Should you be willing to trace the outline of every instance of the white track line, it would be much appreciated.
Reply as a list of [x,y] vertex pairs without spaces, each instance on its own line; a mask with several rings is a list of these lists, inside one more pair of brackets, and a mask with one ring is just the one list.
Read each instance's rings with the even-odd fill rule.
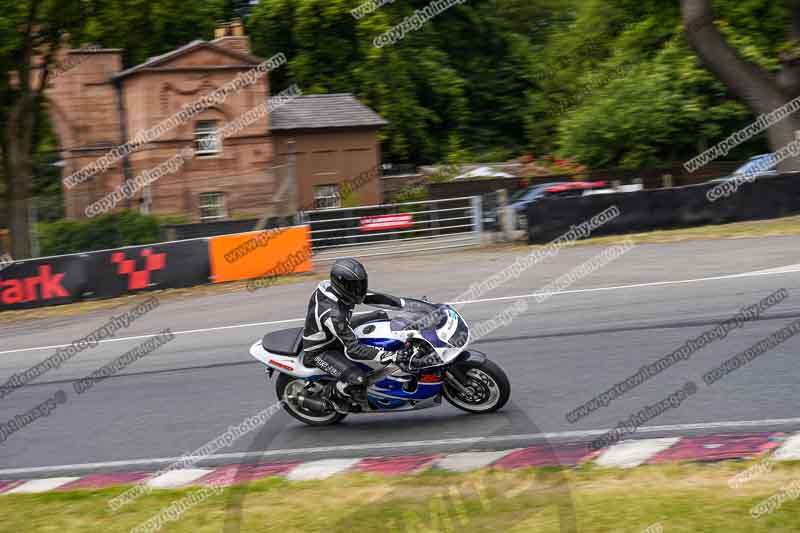
[[[219,454],[206,456],[205,460],[224,462],[257,458],[266,459],[277,456],[310,455],[335,452],[365,452],[392,449],[415,448],[455,445],[473,445],[514,441],[531,441],[573,439],[583,439],[603,435],[611,429],[597,429],[559,432],[481,437],[470,437],[414,441],[360,444],[304,448],[298,448]],[[82,470],[95,470],[115,468],[170,465],[182,459],[181,457],[141,459],[22,468],[0,469],[0,476],[11,476],[44,474],[63,471]],[[642,427],[636,431],[640,434],[663,432],[683,432],[692,430],[762,428],[791,425],[800,426],[800,418],[712,422]]]
[[[298,318],[264,322],[250,323],[190,330],[174,331],[172,335],[183,335],[195,333],[203,333],[231,329],[290,323],[305,320],[305,318]],[[5,354],[39,350],[55,349],[69,346],[71,344],[61,344],[59,345],[53,345],[0,351],[0,355]],[[156,337],[160,334],[147,334],[143,335],[100,340],[98,344],[128,341]]]
[[[582,289],[566,290],[550,293],[545,293],[548,297],[632,289],[686,284],[764,276],[782,275],[800,272],[800,266],[792,265],[775,269],[728,275],[682,280],[643,283]],[[283,324],[305,321],[305,317],[289,319],[195,329],[190,330],[174,331],[173,335],[182,335],[211,332],[232,329]],[[543,293],[530,293],[519,295],[451,302],[445,302],[451,305],[463,305],[540,297]],[[32,347],[0,351],[0,355],[6,354],[62,348],[71,344]],[[143,339],[157,337],[160,333],[101,340],[99,344]]]

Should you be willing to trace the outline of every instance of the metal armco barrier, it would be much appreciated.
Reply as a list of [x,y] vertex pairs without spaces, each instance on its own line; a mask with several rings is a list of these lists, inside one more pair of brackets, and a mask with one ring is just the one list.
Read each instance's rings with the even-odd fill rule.
[[616,206],[621,214],[593,232],[592,236],[636,232],[763,219],[776,218],[800,214],[800,172],[772,177],[760,178],[751,183],[743,183],[735,193],[712,202],[706,196],[708,191],[720,184],[716,183],[673,188],[559,199],[546,199],[531,203],[527,211],[529,243],[545,243],[567,232],[571,225],[580,224],[612,206]]
[[311,211],[303,213],[303,222],[311,226],[311,237],[315,262],[335,260],[340,257],[366,257],[440,250],[481,244],[483,212],[481,196],[437,200]]
[[71,303],[81,299],[88,287],[89,279],[88,263],[85,255],[76,254],[72,255],[28,260],[16,262],[0,271],[0,310],[22,309]]

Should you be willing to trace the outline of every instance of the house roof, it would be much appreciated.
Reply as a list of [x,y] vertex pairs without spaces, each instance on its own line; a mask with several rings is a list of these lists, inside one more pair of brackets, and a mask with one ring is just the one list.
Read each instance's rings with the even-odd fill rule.
[[274,109],[271,113],[271,130],[282,130],[355,127],[379,127],[389,123],[370,108],[364,105],[353,95],[349,93],[339,93],[337,94],[307,95],[297,97]]
[[157,66],[170,61],[178,57],[203,48],[207,48],[228,55],[237,59],[241,60],[244,65],[259,64],[262,60],[254,56],[235,51],[220,45],[214,43],[201,40],[195,40],[179,48],[158,56],[151,57],[146,61],[140,64],[112,75],[111,79],[119,79],[140,71]]

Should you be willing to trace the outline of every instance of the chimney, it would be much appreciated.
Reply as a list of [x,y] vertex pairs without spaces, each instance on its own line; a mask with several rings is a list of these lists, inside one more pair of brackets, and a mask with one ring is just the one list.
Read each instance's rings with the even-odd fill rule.
[[250,54],[250,42],[244,31],[244,27],[240,19],[234,19],[233,21],[220,23],[215,29],[214,34],[215,38],[212,43],[240,53]]

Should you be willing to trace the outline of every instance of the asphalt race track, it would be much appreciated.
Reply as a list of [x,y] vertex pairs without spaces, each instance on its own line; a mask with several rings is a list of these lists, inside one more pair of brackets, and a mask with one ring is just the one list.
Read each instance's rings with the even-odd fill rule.
[[[540,304],[530,294],[603,250],[603,246],[582,246],[565,250],[461,309],[471,324],[494,317],[515,301],[504,297],[528,295],[529,311],[474,345],[502,365],[512,379],[512,402],[497,415],[467,416],[449,405],[416,413],[351,416],[339,426],[319,429],[307,427],[282,412],[268,422],[270,459],[319,457],[514,447],[540,439],[543,431],[549,440],[591,438],[645,406],[663,399],[690,379],[696,381],[699,390],[679,407],[668,411],[639,430],[640,437],[744,431],[800,431],[800,338],[792,338],[710,387],[701,382],[703,373],[800,317],[800,265],[800,237],[639,245],[617,260]],[[315,280],[246,291],[168,301],[118,334],[116,340],[98,345],[0,400],[0,423],[26,411],[64,389],[68,401],[0,442],[0,471],[33,467],[60,467],[41,470],[42,474],[91,469],[75,465],[118,461],[119,468],[149,464],[154,459],[175,457],[195,449],[274,402],[274,386],[247,352],[252,342],[270,330],[299,325]],[[470,286],[512,263],[525,249],[514,251],[479,250],[448,252],[437,256],[366,259],[372,289],[450,302]],[[787,289],[790,297],[750,322],[573,425],[564,415],[636,371],[641,365],[655,360],[780,288]],[[103,324],[113,312],[107,310],[72,317],[25,322],[0,327],[0,381],[53,355],[56,345],[68,344]],[[144,340],[127,338],[157,333],[166,327],[177,334],[173,341],[80,396],[72,390],[72,381],[86,376]],[[235,455],[212,458],[211,463],[232,462],[254,442],[248,435],[225,450]]]

